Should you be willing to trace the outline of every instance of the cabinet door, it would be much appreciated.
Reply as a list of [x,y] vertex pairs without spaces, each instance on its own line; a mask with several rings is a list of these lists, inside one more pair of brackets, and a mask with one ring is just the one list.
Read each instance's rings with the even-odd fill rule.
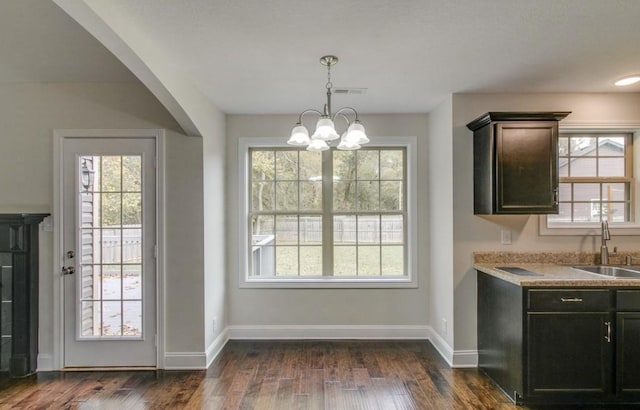
[[616,343],[617,355],[616,366],[617,391],[621,398],[638,400],[640,397],[640,350],[638,346],[640,339],[640,313],[636,312],[632,313],[617,313],[617,333]]
[[496,213],[511,213],[542,214],[558,212],[557,194],[558,182],[557,165],[558,161],[557,150],[557,122],[535,121],[531,122],[507,122],[495,124],[496,139],[497,175],[495,180],[497,185],[495,191]]
[[528,313],[527,341],[528,345],[527,370],[527,379],[528,395],[536,400],[551,400],[558,402],[576,400],[585,401],[602,399],[611,393],[612,325],[611,316],[607,313],[536,313]]

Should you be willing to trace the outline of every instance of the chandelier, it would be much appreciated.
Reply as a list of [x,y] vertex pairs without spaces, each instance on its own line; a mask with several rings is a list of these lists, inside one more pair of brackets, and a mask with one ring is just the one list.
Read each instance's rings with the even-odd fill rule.
[[[299,116],[298,121],[292,131],[291,136],[287,143],[296,146],[306,146],[308,151],[321,151],[328,150],[330,142],[340,139],[340,141],[336,148],[342,150],[357,150],[364,144],[369,142],[365,132],[364,126],[358,121],[358,114],[356,110],[350,107],[342,107],[332,114],[331,101],[332,89],[333,85],[331,81],[331,67],[338,63],[338,57],[331,55],[327,55],[320,58],[320,63],[327,67],[327,81],[326,85],[327,93],[327,100],[323,112],[313,109],[309,109],[302,112]],[[311,113],[319,115],[319,119],[317,120],[315,132],[309,138],[309,132],[302,122],[304,116]],[[346,129],[340,136],[336,130],[335,123],[336,119],[346,121]],[[354,115],[353,122],[346,114]]]

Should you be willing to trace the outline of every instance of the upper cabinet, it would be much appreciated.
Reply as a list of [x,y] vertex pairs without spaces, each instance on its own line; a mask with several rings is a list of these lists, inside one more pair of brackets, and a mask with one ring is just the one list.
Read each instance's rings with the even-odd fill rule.
[[474,155],[474,214],[558,214],[558,122],[571,112],[488,112],[466,125],[473,133]]

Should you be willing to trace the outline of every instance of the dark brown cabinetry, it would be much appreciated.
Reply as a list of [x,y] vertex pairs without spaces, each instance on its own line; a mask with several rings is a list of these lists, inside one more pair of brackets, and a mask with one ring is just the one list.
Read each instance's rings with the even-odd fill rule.
[[587,289],[565,288],[531,288],[521,287],[478,271],[478,337],[479,367],[517,404],[596,404],[615,403],[640,404],[640,352],[637,346],[640,339],[640,290],[624,288],[601,288]]
[[39,224],[47,214],[0,214],[0,372],[5,372],[16,377],[24,376],[35,371],[37,367],[38,321],[38,248]]
[[468,123],[467,127],[473,131],[474,157],[474,214],[553,214],[558,212],[558,121],[567,116],[570,112],[543,112],[529,113],[507,112],[489,112]]

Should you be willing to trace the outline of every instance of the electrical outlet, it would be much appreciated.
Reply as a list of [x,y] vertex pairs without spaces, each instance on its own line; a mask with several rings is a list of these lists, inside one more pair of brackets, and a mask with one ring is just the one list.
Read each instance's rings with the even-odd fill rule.
[[510,230],[501,230],[501,244],[506,245],[510,245],[512,242],[512,235]]
[[447,320],[444,318],[442,318],[442,332],[444,336],[447,336],[448,329],[447,328]]

